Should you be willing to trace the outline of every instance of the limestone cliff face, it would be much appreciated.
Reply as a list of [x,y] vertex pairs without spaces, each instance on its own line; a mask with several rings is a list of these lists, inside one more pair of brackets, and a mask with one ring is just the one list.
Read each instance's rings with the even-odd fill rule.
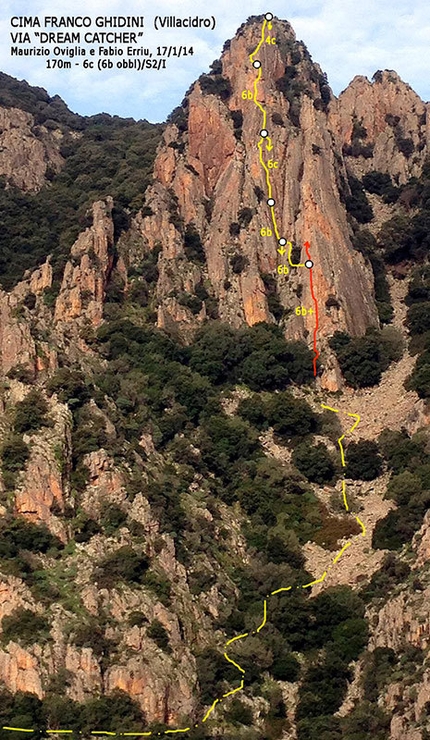
[[[398,74],[392,71],[386,70],[375,74],[373,83],[363,76],[356,76],[331,107],[330,116],[331,125],[337,133],[347,155],[349,169],[359,177],[371,170],[389,173],[399,184],[405,183],[409,177],[418,175],[425,157],[428,153],[430,141],[429,112],[429,104],[424,103],[408,84],[402,81]],[[348,148],[356,140],[356,156],[348,156]],[[370,148],[366,156],[359,155],[360,146]],[[402,152],[402,141],[410,140],[409,148],[403,144]],[[364,127],[365,131],[360,131],[360,127]]]
[[63,135],[60,129],[48,130],[44,125],[36,126],[33,115],[18,108],[6,108],[0,107],[0,175],[4,176],[8,182],[26,191],[38,191],[46,182],[47,169],[57,173],[61,168],[64,160],[59,151]]
[[[248,54],[259,44],[261,23],[248,24],[234,39],[222,57],[222,75],[230,84],[232,92],[227,101],[207,92],[204,81],[195,84],[188,98],[188,132],[180,134],[175,125],[168,126],[155,163],[155,184],[148,190],[147,203],[154,213],[136,221],[149,249],[161,242],[159,291],[159,326],[190,322],[192,317],[189,311],[178,305],[176,298],[181,291],[191,292],[201,277],[208,278],[218,302],[220,318],[236,326],[272,320],[262,275],[267,274],[276,281],[279,295],[284,307],[294,312],[284,323],[287,336],[299,338],[308,335],[315,323],[311,314],[305,319],[294,314],[297,305],[313,308],[307,271],[290,267],[289,275],[278,275],[278,264],[288,264],[287,255],[281,258],[275,236],[261,237],[261,229],[272,228],[265,173],[259,159],[258,141],[263,122],[262,112],[252,99],[257,72],[251,65]],[[361,255],[352,250],[346,213],[340,201],[338,188],[341,154],[326,112],[313,104],[319,96],[318,80],[322,73],[310,60],[288,23],[275,21],[272,33],[277,39],[277,46],[263,44],[258,56],[262,66],[262,77],[257,86],[257,101],[267,112],[267,127],[273,143],[272,151],[262,147],[263,161],[273,160],[277,167],[270,170],[276,217],[281,235],[301,247],[300,262],[306,259],[303,243],[309,240],[314,269],[314,281],[320,304],[320,330],[322,338],[337,329],[346,329],[352,334],[363,334],[367,326],[377,324],[371,274]],[[181,219],[183,224],[194,224],[202,239],[207,263],[207,270],[190,264],[184,253]],[[293,70],[300,85],[299,108],[277,89],[276,82],[283,77],[285,66]],[[244,258],[245,268],[237,275],[232,269],[230,260],[236,253]],[[338,300],[338,308],[325,308],[324,303],[330,294]],[[239,136],[232,117],[242,117]],[[291,67],[291,56],[294,52],[296,67]],[[168,216],[174,211],[177,205],[176,219]],[[204,312],[194,322],[204,319]]]

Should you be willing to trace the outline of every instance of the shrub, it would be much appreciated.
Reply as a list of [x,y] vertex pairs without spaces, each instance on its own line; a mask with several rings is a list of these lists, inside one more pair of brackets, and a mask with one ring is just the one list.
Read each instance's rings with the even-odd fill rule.
[[426,352],[423,356],[419,357],[412,372],[410,377],[405,382],[405,388],[408,390],[412,390],[416,392],[420,398],[430,398],[430,353]]
[[423,507],[403,507],[394,511],[390,511],[384,519],[378,521],[372,535],[372,548],[379,549],[400,550],[405,542],[409,542],[421,525],[424,512]]
[[28,367],[21,364],[17,364],[8,371],[7,376],[10,379],[15,379],[25,384],[32,384],[34,381],[34,371]]
[[257,435],[243,419],[231,418],[220,414],[209,418],[203,422],[200,446],[203,461],[216,473],[222,475],[228,475],[229,466],[236,461],[243,458],[248,459],[255,456],[260,447]]
[[134,611],[129,614],[128,619],[128,623],[131,627],[135,626],[142,627],[148,623],[148,619],[144,613],[138,611]]
[[321,484],[331,481],[335,472],[334,464],[330,454],[324,444],[320,443],[315,446],[308,444],[301,444],[294,449],[292,457],[292,462],[305,477],[310,481]]
[[47,619],[43,616],[39,615],[28,609],[15,609],[11,614],[3,617],[2,622],[2,639],[5,641],[13,641],[26,646],[36,643],[41,643],[49,639],[49,632],[50,628]]
[[26,296],[23,302],[23,305],[30,310],[34,309],[36,305],[36,296],[35,294],[30,292]]
[[302,342],[286,341],[280,329],[273,325],[259,324],[239,330],[235,330],[223,324],[211,323],[201,329],[196,336],[195,342],[191,349],[190,365],[192,369],[210,377],[213,382],[243,382],[249,385],[252,390],[272,390],[284,387],[288,382],[305,383],[313,379],[312,362],[312,353]]
[[240,724],[250,726],[253,722],[253,713],[251,708],[238,699],[233,699],[227,712],[227,716],[230,721]]
[[14,431],[18,434],[38,431],[43,426],[51,425],[47,415],[49,407],[39,390],[33,389],[24,399],[16,405],[14,423]]
[[230,685],[237,680],[237,669],[223,658],[222,654],[210,648],[206,648],[196,657],[198,679],[200,687],[200,699],[202,704],[209,704],[213,702],[214,696],[218,696],[225,691],[224,686]]
[[408,159],[413,153],[415,149],[413,141],[410,137],[404,137],[400,135],[396,137],[396,142],[399,149],[402,154]]
[[245,207],[239,211],[238,216],[238,221],[240,228],[247,228],[250,223],[254,214],[253,208]]
[[23,469],[29,457],[30,453],[29,447],[24,441],[20,435],[14,434],[9,434],[6,438],[0,450],[2,475],[6,488],[11,489],[14,487],[17,474]]
[[373,220],[373,211],[366,197],[363,186],[358,179],[349,174],[348,179],[350,194],[346,195],[345,200],[345,206],[347,211],[351,215],[360,223],[367,223]]
[[345,473],[348,478],[370,481],[378,477],[382,472],[382,460],[377,443],[373,441],[361,440],[357,443],[351,442],[346,449],[346,466]]
[[22,518],[14,519],[3,519],[0,529],[0,558],[12,559],[16,558],[22,550],[26,550],[36,553],[46,553],[63,547],[62,543],[54,536],[50,533],[44,524],[37,525]]
[[118,733],[123,732],[125,728],[131,731],[139,732],[146,723],[145,716],[138,703],[127,694],[119,689],[115,689],[112,693],[89,701],[81,707],[81,712],[80,725],[82,734],[88,736],[95,728],[102,728],[106,731]]
[[415,303],[409,307],[407,315],[406,323],[411,334],[423,334],[430,331],[430,305],[426,303]]
[[83,405],[90,397],[90,391],[83,373],[79,370],[74,370],[67,368],[59,368],[47,383],[47,388],[48,392],[57,394],[60,402],[69,404],[70,407],[74,409]]
[[144,584],[145,574],[149,566],[148,560],[146,556],[138,553],[129,546],[123,546],[105,557],[99,564],[94,573],[94,577],[97,583],[100,588],[113,588],[122,582],[132,585]]
[[218,96],[222,100],[224,101],[228,100],[232,93],[232,89],[231,84],[228,78],[224,77],[220,74],[216,74],[206,75],[204,74],[199,77],[200,86],[203,94],[210,94]]
[[246,256],[236,253],[231,257],[230,262],[233,273],[237,274],[241,274],[246,267],[249,265],[249,260]]
[[271,667],[270,671],[274,679],[278,681],[283,681],[294,682],[298,679],[300,672],[300,664],[296,658],[290,653],[287,653],[280,656],[276,657]]
[[416,437],[410,438],[406,430],[396,431],[384,429],[379,438],[379,445],[390,469],[396,474],[400,473],[411,467],[412,471],[421,463],[426,461],[425,441]]
[[367,387],[378,384],[381,378],[381,374],[390,365],[390,352],[387,352],[387,347],[382,340],[381,334],[372,329],[368,329],[364,337],[352,338],[346,333],[336,332],[329,342],[331,348],[335,351],[341,370],[346,382],[353,388]]
[[231,116],[233,123],[234,135],[237,140],[240,140],[242,135],[243,115],[241,110],[231,110]]
[[112,535],[124,524],[127,519],[127,514],[119,505],[111,503],[103,503],[101,511],[100,523],[103,528],[106,535]]
[[185,133],[188,129],[188,117],[187,112],[182,105],[177,107],[167,116],[167,122],[171,123],[176,125],[180,133]]
[[206,256],[200,236],[194,224],[192,222],[186,226],[184,238],[184,251],[187,259],[197,264],[204,264],[206,260]]
[[392,714],[385,712],[380,706],[364,701],[355,706],[351,713],[342,719],[343,732],[342,737],[360,740],[371,737],[375,740],[385,740],[389,737]]
[[389,553],[385,555],[380,568],[374,572],[368,584],[364,587],[360,593],[361,598],[367,603],[374,598],[378,599],[385,598],[396,585],[403,582],[407,578],[410,573],[410,568],[407,564],[403,562],[392,553]]
[[171,592],[171,586],[169,581],[164,577],[152,571],[148,571],[145,578],[144,585],[153,591],[157,596],[161,603],[167,606],[170,604]]
[[285,127],[285,125],[284,121],[282,117],[279,113],[275,112],[273,113],[272,114],[271,119],[274,124],[280,126]]
[[362,183],[364,187],[369,193],[373,193],[381,196],[391,189],[392,185],[391,176],[387,173],[378,172],[373,170],[365,174],[362,179]]
[[304,436],[317,430],[317,418],[306,401],[294,398],[291,393],[283,392],[266,398],[262,398],[255,394],[251,397],[242,400],[239,405],[238,412],[241,416],[259,428],[272,426],[277,437],[282,441],[287,442],[293,437]]
[[284,315],[285,310],[279,298],[277,291],[277,283],[274,277],[267,273],[262,273],[261,275],[266,291],[268,306],[269,310],[273,315],[276,321],[280,321]]
[[166,652],[172,652],[169,643],[169,634],[161,623],[158,619],[154,619],[151,623],[147,630],[147,636],[153,639],[159,648]]
[[393,475],[387,487],[386,497],[395,501],[398,505],[403,506],[407,505],[412,497],[418,497],[419,499],[423,487],[420,478],[412,473],[408,469],[396,475]]
[[115,642],[105,637],[105,632],[104,625],[99,623],[95,618],[91,618],[87,623],[80,624],[76,629],[72,637],[73,643],[76,647],[83,648],[90,648],[96,657],[103,659],[103,665],[106,666],[108,661],[109,655],[112,650],[115,646]]

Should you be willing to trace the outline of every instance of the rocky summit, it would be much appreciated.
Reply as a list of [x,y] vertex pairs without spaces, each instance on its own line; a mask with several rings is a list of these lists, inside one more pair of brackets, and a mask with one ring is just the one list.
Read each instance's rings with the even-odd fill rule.
[[245,22],[162,125],[102,114],[86,117],[71,112],[59,97],[0,73],[0,475],[0,737],[11,740],[24,729],[44,737],[65,730],[88,737],[103,733],[254,740],[427,740],[430,736],[430,518],[429,414],[430,380],[430,152],[429,106],[392,70],[376,71],[371,81],[357,76],[336,99],[325,75],[287,21],[255,15]]

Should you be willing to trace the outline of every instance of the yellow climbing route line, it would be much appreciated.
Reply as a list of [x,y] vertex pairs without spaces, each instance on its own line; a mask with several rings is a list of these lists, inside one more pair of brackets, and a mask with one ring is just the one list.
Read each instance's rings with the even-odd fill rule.
[[240,685],[236,688],[224,694],[223,693],[223,697],[227,697],[232,695],[240,691],[244,688],[244,679],[242,679]]
[[253,100],[254,102],[261,111],[263,115],[263,128],[265,128],[267,123],[267,113],[266,111],[257,99],[258,89],[258,82],[260,81],[262,74],[262,70],[260,67],[258,74],[258,75],[254,82],[254,95]]
[[216,699],[206,713],[202,720],[202,723],[207,721],[209,717],[215,708],[216,706],[220,701],[220,699]]
[[351,546],[351,541],[350,541],[346,543],[335,557],[332,562],[334,563],[332,564],[336,564],[340,558],[347,548]]
[[307,588],[322,582],[324,581],[327,575],[327,571],[324,571],[321,577],[307,584],[300,586],[303,588]]
[[232,643],[237,640],[242,639],[248,636],[249,634],[248,632],[231,638],[227,643],[226,641],[226,646],[230,645]]
[[356,421],[349,431],[350,433],[353,432],[360,422],[360,417],[358,414],[348,413],[348,416],[352,417],[356,419]]
[[[257,145],[259,149],[259,156],[260,162],[263,167],[265,171],[266,177],[266,181],[268,192],[268,198],[272,197],[272,186],[270,181],[270,177],[269,170],[263,158],[262,153],[262,144],[264,140],[261,138]],[[274,214],[274,208],[272,205],[271,210],[273,216]]]
[[274,595],[279,594],[279,593],[288,591],[292,589],[292,586],[287,586],[289,587],[283,587],[271,592],[270,596],[271,595]]
[[321,407],[327,410],[331,411],[335,413],[339,413],[339,410],[333,408],[323,403],[321,403]]
[[349,507],[346,492],[346,481],[344,478],[342,481],[342,493],[344,505],[347,512],[349,511]]
[[340,449],[341,461],[342,466],[344,467],[346,466],[344,454],[344,450],[342,442],[345,437],[345,434],[343,434],[337,441]]
[[3,726],[2,729],[6,730],[22,732],[35,732],[35,730],[33,729],[20,728],[7,726]]
[[366,528],[364,524],[357,515],[356,518],[355,516],[356,520],[361,527],[362,529],[362,536],[365,536],[366,534]]
[[287,242],[288,250],[288,261],[291,267],[305,267],[305,263],[293,263],[291,259],[291,255],[293,246],[291,242]]
[[[296,589],[305,589],[323,583],[332,567],[336,565],[347,549],[353,544],[355,537],[346,542],[335,556],[330,564],[320,577],[306,584],[293,586],[293,585],[284,586],[272,591],[263,601],[263,617],[259,626],[253,631],[241,634],[229,639],[224,646],[224,659],[234,666],[242,676],[238,686],[215,699],[204,715],[200,723],[195,723],[195,728],[208,721],[217,706],[224,699],[244,690],[245,682],[245,670],[227,654],[227,648],[234,643],[260,632],[265,626],[267,622],[267,604],[270,597]],[[167,729],[163,731],[131,732],[111,732],[99,730],[93,730],[88,734],[95,735],[136,737],[146,737],[185,733],[191,730],[191,726],[185,728]],[[354,423],[337,441],[339,447],[342,467],[346,467],[343,441],[347,435],[352,434],[360,422],[360,415],[347,412],[347,416],[355,419]],[[263,137],[261,137],[257,145],[259,152],[259,160],[265,174],[268,198],[272,198],[272,186],[270,178],[270,171],[264,159],[263,152]],[[257,100],[258,94],[258,84],[262,76],[262,69],[259,65],[258,74],[254,81],[254,90],[253,101],[263,115],[263,130],[266,126],[267,112],[261,103]],[[261,37],[256,49],[248,56],[252,64],[264,41],[265,28],[272,29],[272,24],[265,19],[262,25]],[[293,263],[291,257],[293,246],[291,242],[286,242],[288,249],[288,261],[290,266],[300,268],[305,267],[304,263]],[[16,732],[34,733],[37,729],[4,726],[0,729]],[[345,510],[349,512],[346,490],[345,472],[342,481],[342,494]],[[277,240],[279,240],[279,231],[277,225],[274,206],[270,206],[272,221]],[[76,731],[69,729],[50,729],[45,732],[52,734],[70,734]],[[360,526],[362,536],[366,536],[366,527],[359,517],[355,515],[355,519]],[[339,415],[340,410],[322,403],[321,407]],[[267,136],[267,140],[270,144],[266,151],[273,148],[271,139]],[[279,252],[283,255],[286,250]]]
[[165,734],[170,734],[181,733],[190,731],[191,727],[185,727],[187,728],[165,730],[164,733]]
[[[257,54],[261,47],[264,42],[264,34],[267,23],[268,22],[265,18],[262,25],[261,36],[261,37],[259,42],[255,50],[249,56],[251,62],[252,64],[254,60],[254,56]],[[269,24],[269,28],[271,28],[271,24]],[[261,71],[261,66],[260,69]]]
[[232,659],[228,656],[227,652],[224,652],[224,657],[228,662],[232,664],[243,674],[245,674],[245,670],[238,664]]
[[256,631],[258,634],[265,625],[267,620],[267,599],[264,599],[263,612],[263,618],[262,622],[258,628],[257,627]]

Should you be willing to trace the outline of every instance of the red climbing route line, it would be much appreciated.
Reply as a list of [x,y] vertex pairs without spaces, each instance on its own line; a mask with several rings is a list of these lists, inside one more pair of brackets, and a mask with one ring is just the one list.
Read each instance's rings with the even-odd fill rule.
[[[309,268],[310,278],[310,287],[312,299],[314,304],[315,320],[315,325],[313,335],[313,346],[314,354],[313,365],[314,375],[316,378],[317,372],[317,361],[320,355],[319,351],[317,348],[317,334],[319,327],[319,322],[318,303],[315,296],[314,292],[313,281],[313,265]],[[310,254],[310,242],[304,242],[307,258],[311,262],[312,262]]]

